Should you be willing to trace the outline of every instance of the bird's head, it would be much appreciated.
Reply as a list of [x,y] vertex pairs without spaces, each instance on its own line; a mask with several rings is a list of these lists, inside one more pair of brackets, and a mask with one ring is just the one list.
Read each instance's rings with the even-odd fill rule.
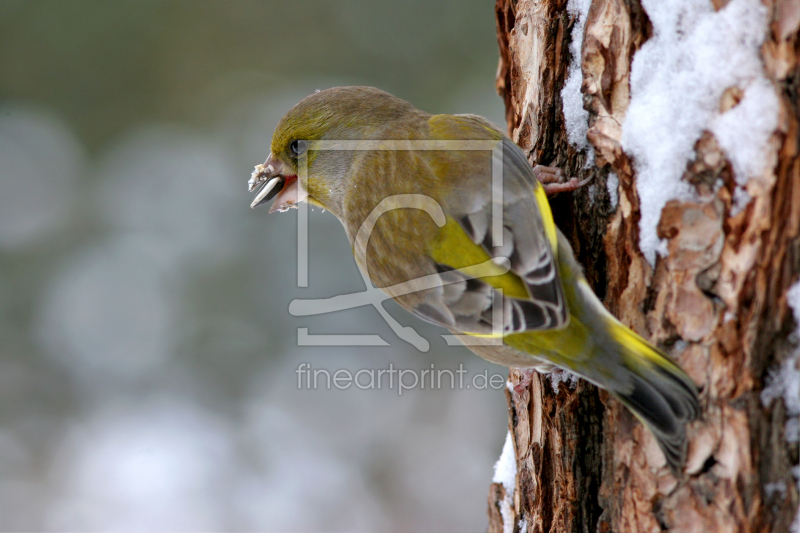
[[328,210],[338,216],[342,211],[355,150],[339,149],[329,146],[316,147],[314,141],[374,140],[387,138],[387,133],[398,119],[421,112],[407,102],[373,87],[335,87],[317,92],[300,101],[281,119],[274,132],[269,156],[263,164],[257,165],[249,181],[250,191],[259,190],[250,207],[256,207],[276,198],[269,212],[284,211],[304,200]]

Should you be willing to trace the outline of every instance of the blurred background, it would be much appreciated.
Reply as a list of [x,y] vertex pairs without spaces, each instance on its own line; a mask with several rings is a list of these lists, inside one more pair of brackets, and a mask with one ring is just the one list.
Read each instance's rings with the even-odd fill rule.
[[[458,369],[461,363],[468,375],[508,373],[459,347],[447,348],[436,327],[425,325],[390,303],[388,312],[429,340],[432,348],[424,354],[398,338],[372,307],[312,317],[292,317],[288,312],[289,301],[365,290],[342,229],[332,215],[312,211],[309,288],[296,287],[296,212],[268,215],[266,208],[252,211],[246,183],[254,165],[264,161],[276,121],[298,100],[317,89],[353,84],[378,86],[434,113],[472,112],[503,124],[502,102],[493,89],[497,58],[493,2],[217,1],[0,1],[0,530],[211,531],[483,531],[486,526],[486,495],[508,426],[503,390],[379,390],[298,388],[296,371],[301,363],[332,372],[341,369]],[[312,334],[380,334],[389,347],[298,347],[298,327]]]

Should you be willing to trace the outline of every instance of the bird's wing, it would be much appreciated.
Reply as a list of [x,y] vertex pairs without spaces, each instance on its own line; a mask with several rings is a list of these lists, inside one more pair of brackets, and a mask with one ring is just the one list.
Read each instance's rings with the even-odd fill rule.
[[[433,291],[412,310],[420,317],[462,332],[483,335],[504,335],[532,330],[560,329],[568,323],[569,315],[555,257],[557,243],[556,230],[544,190],[537,181],[523,151],[506,138],[502,138],[502,150],[494,150],[493,159],[502,161],[502,179],[488,179],[488,171],[476,178],[461,177],[463,187],[456,187],[448,196],[445,210],[448,216],[447,224],[440,229],[429,250],[429,254],[442,281],[439,291]],[[500,266],[475,278],[474,267],[490,260]]]

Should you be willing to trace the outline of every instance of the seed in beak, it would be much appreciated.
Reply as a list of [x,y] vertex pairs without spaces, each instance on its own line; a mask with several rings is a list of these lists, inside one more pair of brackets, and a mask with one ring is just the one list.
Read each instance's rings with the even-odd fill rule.
[[262,187],[257,194],[250,207],[254,208],[273,199],[280,191],[283,187],[285,181],[284,177],[279,175],[268,180]]

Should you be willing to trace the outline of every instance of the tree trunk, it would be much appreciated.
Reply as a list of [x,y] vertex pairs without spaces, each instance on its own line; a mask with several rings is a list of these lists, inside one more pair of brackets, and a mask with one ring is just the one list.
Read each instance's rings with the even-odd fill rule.
[[[658,26],[638,0],[593,0],[580,25],[566,0],[497,0],[496,13],[501,58],[496,87],[505,101],[509,134],[529,155],[530,163],[558,166],[572,176],[595,176],[589,186],[551,201],[556,222],[569,239],[596,293],[621,321],[674,357],[700,387],[704,418],[687,429],[690,441],[686,467],[678,479],[670,472],[652,436],[626,409],[604,392],[583,381],[572,387],[537,374],[523,395],[508,394],[510,437],[513,441],[517,467],[515,487],[494,482],[489,493],[489,532],[518,532],[735,531],[798,531],[798,480],[797,405],[798,353],[795,318],[787,301],[787,291],[800,277],[800,132],[798,116],[800,3],[795,0],[764,0],[763,38],[754,45],[762,78],[775,96],[773,125],[764,138],[763,171],[744,173],[724,145],[710,120],[695,138],[678,180],[692,191],[656,209],[658,238],[666,245],[651,264],[641,247],[642,216],[653,216],[641,207],[642,155],[635,158],[625,150],[625,121],[635,90],[630,77],[636,52],[658,35]],[[564,110],[568,105],[562,93],[573,60],[569,43],[582,42],[577,60],[582,73],[584,145],[569,142]],[[743,100],[745,88],[731,84],[719,97],[719,114],[733,109]],[[744,4],[747,0],[714,0],[710,17]],[[755,123],[738,124],[742,137],[757,129]],[[512,370],[510,380],[517,383],[520,376]]]

